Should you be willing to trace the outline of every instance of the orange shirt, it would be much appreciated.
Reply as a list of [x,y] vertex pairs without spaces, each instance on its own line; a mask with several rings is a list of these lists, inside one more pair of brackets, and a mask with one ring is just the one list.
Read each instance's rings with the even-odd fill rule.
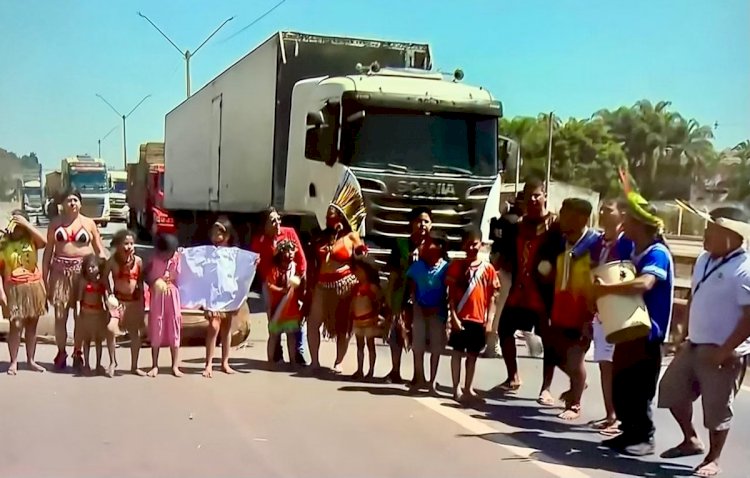
[[487,313],[492,299],[495,293],[500,287],[499,279],[494,268],[489,263],[480,263],[473,266],[468,259],[460,259],[450,262],[446,275],[446,283],[448,287],[450,300],[455,307],[459,306],[470,284],[472,278],[479,273],[478,280],[460,310],[456,310],[459,320],[475,322],[484,324],[487,320]]

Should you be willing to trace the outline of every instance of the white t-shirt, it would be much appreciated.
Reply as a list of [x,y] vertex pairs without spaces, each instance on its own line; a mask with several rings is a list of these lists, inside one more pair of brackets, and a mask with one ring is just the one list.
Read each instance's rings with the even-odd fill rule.
[[[709,344],[722,345],[735,329],[743,315],[743,307],[750,306],[750,254],[743,250],[738,250],[718,259],[712,259],[705,250],[698,258],[694,268],[692,280],[692,298],[689,317],[688,336],[693,344]],[[746,339],[735,351],[741,355],[750,354],[750,339]]]

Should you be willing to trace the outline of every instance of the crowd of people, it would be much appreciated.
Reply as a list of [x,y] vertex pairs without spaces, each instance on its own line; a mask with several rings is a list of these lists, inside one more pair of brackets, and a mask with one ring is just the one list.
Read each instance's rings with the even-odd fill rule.
[[[556,368],[569,378],[570,387],[559,399],[564,406],[560,420],[578,420],[587,383],[585,357],[592,343],[599,368],[605,416],[591,425],[606,437],[602,445],[625,454],[642,456],[654,453],[652,403],[659,388],[658,406],[670,409],[685,436],[683,442],[661,454],[666,458],[702,454],[706,452],[692,424],[692,402],[703,395],[704,423],[709,430],[710,448],[695,474],[711,477],[720,471],[718,463],[732,417],[732,401],[745,374],[745,357],[750,351],[750,257],[743,246],[750,233],[749,219],[738,209],[720,208],[706,216],[705,251],[695,264],[688,336],[659,384],[663,344],[668,336],[674,295],[674,262],[661,232],[663,225],[654,208],[625,184],[625,197],[603,200],[599,210],[600,231],[590,227],[594,206],[584,199],[566,198],[557,216],[548,211],[543,181],[528,179],[510,212],[491,223],[489,262],[481,253],[488,242],[477,229],[464,232],[461,239],[462,258],[449,260],[447,236],[432,230],[431,210],[415,208],[409,216],[410,236],[395,241],[386,265],[389,280],[382,287],[378,270],[358,232],[365,216],[364,201],[351,188],[340,191],[328,209],[325,227],[305,248],[293,228],[282,227],[280,214],[270,207],[263,216],[263,226],[249,247],[258,254],[257,270],[268,320],[268,361],[283,362],[282,340],[285,336],[291,365],[305,366],[303,324],[306,320],[311,374],[320,370],[321,334],[336,341],[333,373],[341,373],[351,337],[355,336],[357,364],[353,379],[374,379],[377,337],[388,340],[392,367],[386,378],[390,383],[403,383],[401,362],[405,351],[413,353],[414,375],[407,385],[412,393],[434,393],[441,353],[451,348],[452,398],[464,404],[482,400],[472,388],[476,364],[482,352],[490,358],[502,354],[508,377],[494,391],[515,394],[523,385],[517,362],[516,333],[523,332],[531,344],[540,339],[543,363],[538,403],[544,407],[558,404],[550,389]],[[154,257],[145,262],[135,254],[135,235],[127,230],[119,231],[112,240],[114,251],[108,259],[94,222],[80,214],[80,195],[72,190],[64,197],[62,214],[51,222],[46,238],[17,210],[0,246],[0,264],[3,270],[0,303],[11,324],[8,340],[11,362],[7,373],[16,375],[21,334],[25,337],[27,359],[31,370],[44,371],[34,360],[37,321],[50,305],[54,307],[58,353],[53,364],[58,371],[67,367],[67,322],[70,309],[74,311],[73,367],[84,374],[115,374],[115,336],[127,332],[131,346],[131,373],[156,377],[160,348],[170,348],[173,374],[181,377],[179,352],[181,327],[180,254],[176,238],[167,234],[156,237]],[[649,334],[614,344],[608,343],[596,307],[596,299],[609,295],[642,296],[649,318]],[[204,311],[207,321],[205,377],[212,377],[214,352],[218,337],[222,342],[221,370],[233,374],[229,361],[231,322],[236,312]],[[609,284],[596,276],[597,267],[616,261],[630,261],[636,270],[635,279]],[[220,216],[211,228],[210,241],[217,247],[240,246],[230,220]],[[152,367],[145,372],[137,366],[141,345],[147,337],[152,349]],[[106,369],[102,363],[103,343],[108,347],[109,361]],[[37,263],[37,251],[45,248],[41,268]],[[92,342],[96,350],[94,365],[89,356]],[[427,351],[430,355],[428,373],[424,371]]]

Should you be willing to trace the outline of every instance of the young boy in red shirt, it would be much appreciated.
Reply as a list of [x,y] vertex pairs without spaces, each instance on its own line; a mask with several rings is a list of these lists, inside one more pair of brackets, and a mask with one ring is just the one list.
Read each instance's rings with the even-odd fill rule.
[[[447,272],[446,282],[448,289],[448,296],[451,334],[450,334],[448,344],[453,350],[451,365],[453,384],[453,396],[456,401],[477,399],[472,387],[477,358],[486,344],[486,336],[491,330],[492,319],[494,315],[495,297],[500,288],[499,279],[495,270],[489,263],[480,259],[478,254],[482,246],[481,234],[477,231],[467,231],[462,238],[462,248],[467,258],[451,261]],[[466,357],[466,377],[462,395],[459,390],[461,374],[461,361]]]

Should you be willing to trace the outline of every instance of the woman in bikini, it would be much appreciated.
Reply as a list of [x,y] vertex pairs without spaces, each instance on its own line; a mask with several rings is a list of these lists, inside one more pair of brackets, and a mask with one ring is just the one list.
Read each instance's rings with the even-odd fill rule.
[[140,376],[146,376],[146,373],[138,368],[139,353],[145,332],[145,311],[143,291],[143,263],[141,258],[135,254],[135,233],[126,229],[118,231],[113,237],[111,242],[116,251],[107,263],[108,269],[105,273],[106,278],[111,274],[113,286],[113,293],[119,305],[117,312],[120,329],[127,331],[130,342],[131,354],[131,373]]
[[[60,197],[58,203],[62,203],[62,214],[52,219],[47,231],[47,246],[44,251],[42,272],[50,304],[54,307],[55,319],[55,333],[58,352],[54,360],[55,369],[62,371],[66,366],[67,321],[70,309],[74,306],[76,300],[74,286],[81,274],[82,259],[92,253],[102,257],[105,251],[101,236],[94,221],[80,213],[81,205],[81,194],[77,191],[68,188]],[[74,353],[73,364],[78,369],[83,365],[80,339],[74,334]]]
[[311,356],[312,371],[319,370],[320,327],[323,326],[325,334],[336,339],[337,351],[333,372],[342,373],[341,365],[347,350],[352,324],[350,318],[350,304],[352,292],[357,284],[357,280],[352,271],[350,264],[355,255],[366,254],[366,247],[357,232],[365,217],[364,202],[357,181],[348,169],[328,209],[326,216],[326,227],[315,242],[315,267],[309,269],[314,277],[310,277],[311,293],[310,313],[308,315],[308,340]]

